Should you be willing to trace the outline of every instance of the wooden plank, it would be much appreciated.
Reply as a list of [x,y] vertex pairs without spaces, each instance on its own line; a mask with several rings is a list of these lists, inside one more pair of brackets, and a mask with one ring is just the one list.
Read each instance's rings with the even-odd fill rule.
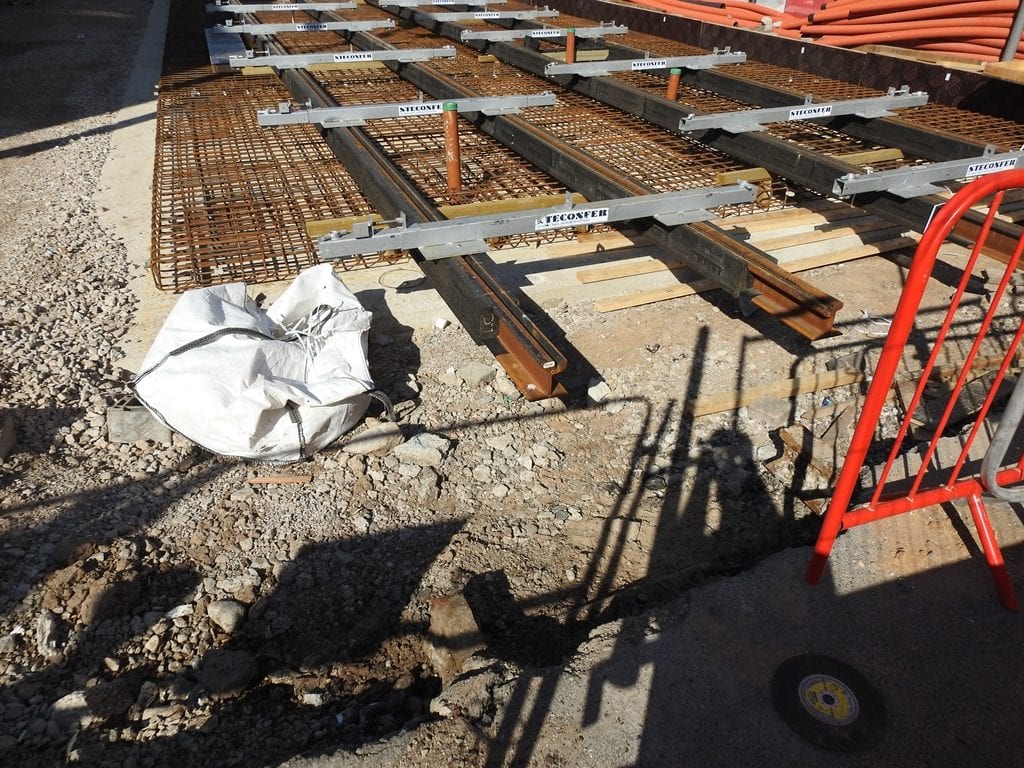
[[739,181],[758,182],[771,182],[771,177],[769,173],[766,169],[759,167],[753,167],[751,168],[725,172],[721,172],[716,175],[715,182],[716,186],[725,186],[733,184]]
[[[615,297],[595,302],[593,307],[600,312],[608,312],[687,296],[716,288],[717,284],[713,281],[696,277],[691,278],[681,277],[685,282],[678,285],[644,291],[621,297]],[[790,272],[799,272],[876,255],[897,249],[915,246],[917,242],[916,236],[905,236],[860,246],[835,253],[827,253],[802,259],[785,264],[784,268]]]
[[586,284],[675,269],[687,266],[687,261],[682,258],[669,258],[664,260],[654,259],[648,259],[638,262],[616,263],[605,266],[580,270],[575,274],[578,282]]
[[793,246],[811,244],[874,231],[894,228],[893,222],[874,216],[866,216],[832,229],[815,229],[810,232],[765,239],[758,239],[750,241],[758,248],[767,252],[789,248]]
[[898,148],[878,148],[880,149],[869,150],[838,155],[837,158],[850,164],[859,165],[863,165],[888,161],[901,160],[904,158],[903,152]]
[[686,410],[695,417],[720,412],[734,410],[766,397],[791,397],[857,383],[864,380],[866,376],[863,372],[855,370],[821,372],[784,380],[692,399],[686,401]]
[[999,62],[988,62],[984,64],[983,72],[987,75],[992,76],[1018,83],[1024,83],[1024,61],[1018,60],[1013,61]]
[[748,224],[766,221],[778,221],[785,218],[833,210],[848,209],[855,210],[863,214],[860,210],[846,203],[823,199],[809,202],[796,207],[712,220],[712,223],[721,228],[726,229],[736,227],[744,227]]
[[761,232],[775,232],[788,227],[803,226],[814,226],[820,224],[827,224],[867,216],[863,210],[850,207],[844,207],[820,212],[804,212],[800,214],[743,223],[738,220],[727,226],[723,223],[720,227],[727,233],[734,236],[738,233],[743,233],[753,236]]
[[635,242],[631,238],[616,231],[611,231],[600,233],[586,233],[589,237],[575,239],[570,241],[554,243],[542,246],[546,254],[552,257],[573,256],[620,249],[631,249],[639,247],[649,247],[645,244]]
[[274,475],[270,476],[256,476],[247,478],[247,483],[255,485],[258,484],[303,484],[311,482],[313,478],[312,475]]
[[[354,223],[367,220],[367,215],[355,216],[339,218],[307,221],[305,225],[308,234],[310,238],[315,239],[334,231],[350,231]],[[378,214],[371,214],[369,217],[375,222],[380,222],[384,218]]]
[[785,267],[786,264],[799,261],[804,258],[811,258],[832,253],[840,253],[864,245],[896,238],[907,234],[898,227],[889,226],[875,230],[842,236],[828,239],[822,242],[815,242],[783,248],[773,248],[770,252],[780,265]]
[[[521,211],[536,208],[548,208],[564,204],[566,199],[564,195],[543,195],[530,197],[483,201],[459,205],[438,206],[440,211],[447,219],[478,216],[491,216],[503,213]],[[581,204],[587,202],[586,198],[578,193],[574,193],[571,200],[575,204]]]

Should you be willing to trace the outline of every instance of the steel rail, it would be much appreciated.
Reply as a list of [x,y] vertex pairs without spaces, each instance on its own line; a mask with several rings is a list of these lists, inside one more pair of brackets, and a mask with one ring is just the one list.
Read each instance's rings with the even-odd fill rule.
[[[987,144],[972,138],[929,129],[907,121],[882,117],[868,119],[849,114],[819,120],[820,124],[858,139],[897,148],[919,157],[934,161],[952,160],[980,155]],[[758,82],[726,69],[683,71],[680,83],[696,88],[711,91],[728,98],[755,106],[768,108],[801,105],[807,94],[789,89]],[[611,56],[634,56],[644,53],[638,49],[610,40],[608,46]]]
[[[847,175],[861,173],[859,167],[788,141],[760,133],[732,134],[718,130],[694,131],[691,137],[710,147],[769,171],[824,195],[831,195],[836,180]],[[569,89],[677,133],[680,120],[692,114],[705,114],[697,107],[665,98],[610,77],[580,78],[569,76],[556,76],[551,79]],[[905,199],[887,192],[874,192],[857,196],[857,206],[921,233],[937,208],[945,203],[945,199],[936,195]],[[549,59],[538,52],[526,47],[500,42],[469,41],[464,44],[493,55],[500,60],[541,77]],[[1000,237],[992,239],[985,253],[1001,261],[1013,253],[995,249],[1002,243],[1015,243],[1019,238],[1021,226],[999,220],[992,227]],[[980,226],[981,213],[966,215],[960,228],[954,232],[954,239],[968,246],[970,228]],[[436,33],[453,40],[459,41],[461,27],[445,23]]]
[[[483,265],[484,254],[457,257],[440,261],[427,261],[416,251],[412,256],[475,343],[486,346],[527,400],[539,400],[569,394],[560,378],[569,366],[566,357],[519,307],[513,298]],[[385,216],[394,217],[403,212],[410,223],[445,219],[436,207],[386,157],[377,145],[359,128],[327,128],[321,133],[335,155],[348,169],[365,197]],[[294,69],[277,72],[285,86],[299,101],[323,108],[339,106],[308,72]],[[279,56],[288,52],[273,38],[264,38],[269,50]]]
[[[703,275],[740,300],[745,311],[757,306],[810,340],[831,334],[835,315],[842,305],[838,300],[778,266],[770,256],[748,244],[733,240],[712,223],[697,223],[671,227],[649,219],[640,228],[674,256],[684,259]],[[650,194],[653,189],[635,182],[584,152],[522,118],[479,114],[474,122],[476,126],[542,170],[591,200]],[[401,69],[401,76],[434,98],[448,99],[478,95],[433,69],[410,63]],[[354,33],[350,40],[365,51],[391,45],[367,33]],[[459,35],[459,26],[444,22]]]

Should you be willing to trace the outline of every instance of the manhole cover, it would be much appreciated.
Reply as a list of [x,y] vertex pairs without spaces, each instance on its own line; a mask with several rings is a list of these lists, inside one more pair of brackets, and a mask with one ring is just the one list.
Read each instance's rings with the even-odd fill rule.
[[776,669],[771,682],[774,704],[783,718],[797,734],[820,747],[840,752],[857,752],[872,748],[883,738],[886,726],[886,713],[884,701],[872,684],[857,671],[836,659],[820,655],[808,654],[788,659]]

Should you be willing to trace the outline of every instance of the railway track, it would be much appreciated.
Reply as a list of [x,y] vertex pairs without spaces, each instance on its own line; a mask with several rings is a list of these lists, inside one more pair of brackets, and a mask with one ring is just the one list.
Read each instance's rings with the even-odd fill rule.
[[[762,166],[772,177],[758,202],[769,209],[786,207],[792,195],[830,194],[836,179],[851,174],[916,167],[922,163],[978,156],[989,143],[1002,152],[1024,144],[1024,125],[936,104],[904,110],[893,117],[867,120],[843,115],[823,123],[775,122],[752,134],[709,129],[685,136],[678,130],[682,117],[802,103],[805,92],[819,100],[875,97],[873,89],[756,61],[683,73],[675,99],[666,99],[664,79],[645,72],[613,73],[603,77],[545,76],[545,69],[562,45],[546,39],[461,43],[463,31],[510,28],[513,22],[440,22],[413,9],[383,9],[367,5],[323,15],[324,19],[368,21],[400,18],[394,29],[350,32],[280,32],[256,45],[278,55],[337,51],[348,45],[363,51],[454,46],[456,56],[424,62],[279,71],[279,77],[226,75],[232,84],[222,142],[254,142],[245,110],[281,102],[283,85],[295,100],[322,107],[344,104],[394,103],[424,95],[440,99],[534,93],[557,86],[556,106],[527,108],[518,116],[473,114],[460,125],[464,186],[454,191],[445,183],[445,148],[437,116],[372,121],[359,128],[328,128],[321,142],[311,126],[263,129],[262,153],[281,159],[285,172],[257,172],[256,198],[287,213],[277,226],[289,228],[292,239],[274,240],[274,227],[260,231],[258,214],[236,227],[239,218],[205,216],[205,233],[188,220],[188,193],[174,192],[175,166],[159,167],[154,211],[161,211],[154,241],[154,266],[164,251],[180,249],[173,238],[197,238],[201,253],[247,246],[243,236],[230,243],[234,229],[261,243],[260,265],[242,274],[203,255],[191,268],[188,280],[255,279],[296,270],[315,257],[304,224],[312,219],[364,216],[372,209],[389,219],[402,212],[410,223],[443,219],[442,207],[578,192],[593,200],[711,187],[724,175]],[[641,230],[672,256],[682,257],[746,305],[763,309],[812,340],[829,332],[839,301],[779,267],[769,255],[732,237],[710,221],[673,227],[645,218]],[[558,394],[565,358],[488,272],[483,254],[435,261],[415,257],[477,343],[487,344],[529,398]],[[941,199],[935,195],[905,197],[878,190],[856,197],[857,206],[901,226],[921,231]],[[612,58],[706,55],[706,50],[632,31],[603,46]],[[321,163],[306,163],[312,144],[341,158],[349,173],[336,168],[337,178],[307,169],[293,175],[301,193],[289,200],[294,167]],[[244,17],[253,23],[272,24],[312,18],[288,12],[261,11]],[[565,15],[541,21],[545,27],[580,27],[594,22]],[[320,209],[313,209],[318,184],[356,194],[324,194]],[[222,151],[222,175],[232,179],[231,150]],[[1015,239],[1016,223],[998,222],[1008,242]],[[722,217],[750,211],[749,205],[715,211]],[[255,171],[247,156],[237,155],[236,164]],[[165,279],[169,287],[180,290],[189,281]],[[538,28],[542,23],[517,20],[516,27]],[[165,216],[168,197],[180,203]],[[879,150],[898,149],[881,161]],[[275,244],[263,245],[260,232]],[[188,153],[178,146],[175,159]]]

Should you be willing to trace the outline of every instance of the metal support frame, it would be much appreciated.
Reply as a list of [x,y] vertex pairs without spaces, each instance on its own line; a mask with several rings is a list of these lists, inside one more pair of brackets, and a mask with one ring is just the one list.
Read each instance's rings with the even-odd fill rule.
[[496,97],[473,97],[431,101],[419,101],[385,104],[373,104],[337,107],[292,109],[290,104],[283,102],[275,109],[260,110],[257,115],[259,125],[266,126],[297,124],[318,124],[328,127],[348,127],[362,125],[368,120],[392,118],[412,117],[442,113],[445,103],[455,103],[457,112],[476,112],[488,115],[514,114],[527,107],[555,106],[556,98],[552,92],[543,92],[539,94],[513,95]]
[[1001,171],[1011,170],[1024,165],[1024,151],[997,154],[994,147],[990,145],[982,156],[862,174],[848,174],[836,180],[832,192],[842,198],[865,192],[887,191],[903,198],[911,198],[945,191],[943,187],[937,186],[933,183],[963,178],[969,180]]
[[418,250],[428,261],[486,251],[484,239],[650,217],[667,226],[673,226],[711,219],[710,207],[753,202],[757,190],[747,182],[730,186],[704,188],[592,202],[574,205],[569,193],[565,205],[506,213],[408,225],[402,215],[397,221],[376,223],[371,218],[354,224],[350,233],[335,232],[321,238],[318,243],[321,257],[328,260],[392,250]]
[[569,64],[554,62],[547,65],[544,71],[546,76],[571,75],[586,77],[604,76],[616,72],[663,70],[674,68],[703,69],[714,67],[723,64],[742,63],[746,61],[746,54],[742,52],[716,51],[712,54],[691,56],[682,56],[659,58],[622,59],[590,62],[580,62]]
[[205,8],[208,13],[227,13],[238,14],[283,11],[294,11],[315,12],[345,10],[354,10],[358,5],[354,2],[319,2],[274,4],[270,3],[260,4],[237,4],[216,2],[207,4]]
[[457,56],[453,45],[440,48],[405,49],[386,50],[278,55],[261,55],[251,50],[247,50],[245,56],[231,56],[227,62],[234,68],[258,66],[267,66],[279,69],[299,69],[320,64],[364,62],[369,61],[395,62],[404,63],[426,61],[439,58],[451,58]]
[[[553,27],[539,27],[541,28],[498,30],[463,30],[459,38],[463,41],[509,42],[526,38],[557,39],[565,38],[567,34],[567,28]],[[574,33],[577,39],[587,38],[594,39],[614,35],[625,35],[629,31],[628,27],[611,24],[592,27],[576,27]]]
[[544,18],[555,18],[560,15],[558,11],[546,9],[538,10],[482,11],[428,12],[417,12],[417,14],[432,21],[441,23],[467,21],[515,21],[532,20]]
[[228,23],[221,25],[215,25],[212,29],[214,33],[265,35],[287,32],[333,31],[348,32],[369,31],[373,30],[394,28],[395,24],[391,19],[384,20],[362,21],[300,22],[263,24],[238,24]]
[[910,92],[906,85],[899,89],[889,88],[887,94],[883,96],[827,102],[814,102],[810,94],[806,95],[804,105],[763,108],[701,115],[689,115],[680,121],[679,130],[688,131],[720,129],[733,134],[764,130],[766,124],[780,122],[826,118],[843,115],[853,115],[867,119],[890,116],[895,113],[891,110],[925,105],[928,100],[928,94],[923,92]]

